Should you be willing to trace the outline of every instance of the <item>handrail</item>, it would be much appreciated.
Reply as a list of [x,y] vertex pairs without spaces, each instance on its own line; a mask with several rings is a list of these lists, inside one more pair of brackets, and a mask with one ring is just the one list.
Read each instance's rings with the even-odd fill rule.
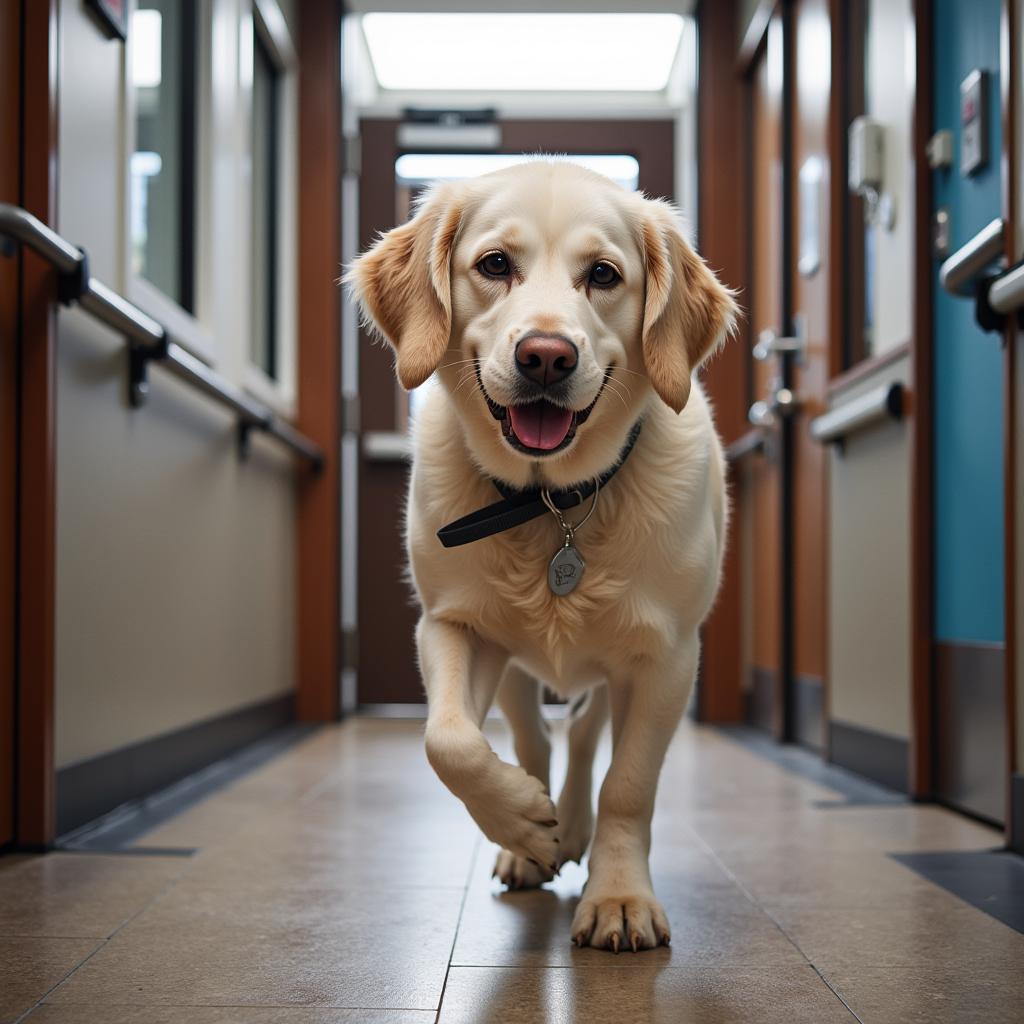
[[735,463],[748,455],[764,451],[766,444],[765,431],[759,427],[753,427],[731,443],[725,449],[725,458],[728,463]]
[[75,302],[97,319],[127,337],[130,350],[130,397],[134,405],[141,404],[148,390],[147,367],[149,362],[157,362],[170,372],[237,414],[241,446],[245,451],[249,432],[254,429],[265,433],[308,461],[315,471],[323,467],[324,455],[320,447],[265,405],[247,395],[174,342],[164,327],[126,299],[89,275],[87,254],[69,242],[23,208],[0,202],[0,234],[28,246],[55,267],[61,277],[60,298],[65,305]]
[[989,288],[987,297],[989,306],[998,314],[1007,315],[1024,307],[1024,262],[1007,271],[992,282]]
[[954,295],[966,297],[974,296],[974,282],[983,270],[1003,253],[1005,233],[1005,222],[1000,218],[996,218],[980,231],[969,241],[944,261],[940,269],[940,283],[945,290]]
[[822,443],[841,443],[852,433],[888,419],[901,420],[903,413],[903,385],[899,381],[878,386],[844,402],[836,408],[812,420],[810,424],[810,431],[813,438]]

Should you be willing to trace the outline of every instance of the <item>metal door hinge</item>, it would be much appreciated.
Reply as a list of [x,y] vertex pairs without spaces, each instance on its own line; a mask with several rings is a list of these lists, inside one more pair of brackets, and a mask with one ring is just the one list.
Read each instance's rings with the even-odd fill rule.
[[358,630],[353,627],[342,628],[340,639],[341,651],[341,671],[358,671]]
[[361,428],[361,408],[358,394],[343,394],[341,400],[341,435],[358,434]]
[[357,136],[342,136],[341,165],[342,173],[357,177],[361,176],[361,138]]

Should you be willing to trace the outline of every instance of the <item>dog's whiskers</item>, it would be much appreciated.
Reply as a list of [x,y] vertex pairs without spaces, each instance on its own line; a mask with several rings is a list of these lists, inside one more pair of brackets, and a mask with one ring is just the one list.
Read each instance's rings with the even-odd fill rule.
[[464,375],[460,378],[452,392],[453,396],[458,393],[461,388],[470,381],[477,379],[475,370],[473,370],[462,374]]

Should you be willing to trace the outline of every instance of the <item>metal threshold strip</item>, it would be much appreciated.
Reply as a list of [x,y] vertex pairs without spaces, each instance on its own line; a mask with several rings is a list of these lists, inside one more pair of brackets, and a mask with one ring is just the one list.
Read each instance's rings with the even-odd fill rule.
[[60,275],[59,299],[66,305],[76,303],[98,320],[125,336],[129,348],[130,398],[133,405],[142,405],[148,390],[148,365],[154,362],[238,415],[240,450],[246,451],[250,431],[256,430],[268,435],[305,460],[317,471],[323,466],[324,454],[319,446],[266,406],[236,387],[175,343],[166,329],[138,308],[89,274],[87,255],[21,207],[0,202],[0,235],[29,247],[49,262]]

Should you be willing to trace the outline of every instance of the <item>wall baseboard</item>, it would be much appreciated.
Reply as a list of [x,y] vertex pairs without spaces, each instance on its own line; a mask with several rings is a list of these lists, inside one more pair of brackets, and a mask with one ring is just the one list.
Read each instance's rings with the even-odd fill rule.
[[935,776],[935,795],[937,799],[994,823],[1004,824],[1006,812],[1007,759],[1005,722],[1006,712],[1006,657],[1004,644],[944,642],[934,643],[935,674],[933,695]]
[[774,733],[774,715],[776,675],[773,671],[752,667],[749,674],[750,688],[745,692],[746,720],[750,725],[769,733]]
[[816,752],[822,752],[824,739],[823,702],[823,684],[821,678],[797,675],[794,680],[795,717],[796,742]]
[[1010,801],[1009,848],[1017,853],[1024,854],[1024,774],[1017,772],[1011,775],[1010,784],[1011,790]]
[[141,799],[210,765],[288,723],[294,719],[294,696],[290,694],[262,702],[62,768],[56,774],[57,836],[62,835],[131,801]]
[[830,761],[896,791],[903,793],[909,793],[909,741],[851,724],[834,720],[829,722],[829,739]]

